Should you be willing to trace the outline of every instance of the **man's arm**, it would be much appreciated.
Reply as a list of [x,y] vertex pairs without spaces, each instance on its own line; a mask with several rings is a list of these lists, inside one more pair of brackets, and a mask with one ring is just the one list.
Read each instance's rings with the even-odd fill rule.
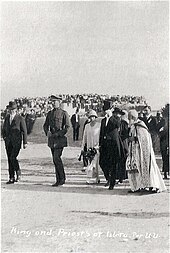
[[74,125],[74,115],[72,115],[70,120],[73,128]]
[[49,130],[49,118],[50,112],[48,112],[45,122],[43,126],[44,131],[46,135],[46,137]]
[[21,130],[23,133],[23,145],[27,144],[27,129],[25,121],[23,117],[21,115],[21,123],[20,121]]
[[7,118],[5,118],[2,129],[2,136],[5,141],[6,135],[6,126]]
[[58,132],[57,135],[61,137],[65,135],[67,132],[70,126],[70,121],[68,113],[65,111],[64,110],[63,121],[64,119],[64,124],[63,129]]
[[103,133],[103,123],[104,125],[103,120],[102,118],[100,129],[99,140],[99,145],[100,147],[102,143]]

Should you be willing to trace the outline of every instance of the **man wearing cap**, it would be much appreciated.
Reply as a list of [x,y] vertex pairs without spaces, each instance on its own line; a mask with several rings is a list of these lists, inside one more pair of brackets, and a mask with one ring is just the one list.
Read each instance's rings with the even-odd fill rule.
[[53,95],[49,98],[53,103],[53,110],[49,111],[46,118],[45,122],[43,126],[44,130],[45,133],[48,138],[48,145],[51,149],[54,165],[55,165],[56,183],[51,186],[55,186],[62,185],[64,184],[66,179],[63,164],[61,158],[63,148],[67,146],[67,137],[64,135],[67,133],[68,129],[70,126],[70,122],[69,117],[67,112],[62,109],[61,108],[61,98]]
[[120,126],[120,120],[112,114],[111,105],[111,101],[105,99],[103,109],[104,110],[106,114],[105,118],[102,119],[101,124],[100,135],[99,142],[100,152],[100,156],[99,163],[102,169],[107,182],[105,186],[109,186],[109,190],[111,190],[114,188],[116,177],[116,168],[121,156],[120,153],[120,145],[119,134],[118,130]]
[[[8,106],[9,110],[9,114],[5,117],[5,119],[2,131],[2,135],[5,142],[6,151],[8,159],[9,173],[9,180],[6,184],[12,184],[20,180],[21,172],[17,157],[19,153],[21,148],[22,141],[23,139],[23,148],[25,149],[27,145],[27,133],[26,124],[24,118],[20,115],[17,114],[17,106],[15,102],[10,101]],[[15,171],[17,176],[15,180],[15,178]]]

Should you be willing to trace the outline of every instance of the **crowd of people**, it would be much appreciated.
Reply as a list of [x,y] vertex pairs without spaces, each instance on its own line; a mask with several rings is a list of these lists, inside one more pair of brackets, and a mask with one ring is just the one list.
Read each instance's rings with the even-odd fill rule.
[[[69,107],[74,108],[78,108],[85,111],[86,112],[90,109],[94,109],[97,113],[102,112],[102,108],[103,102],[105,99],[109,99],[113,102],[115,106],[117,105],[121,106],[129,104],[130,105],[137,106],[141,106],[146,105],[146,101],[144,97],[134,96],[123,96],[115,95],[115,96],[91,94],[81,94],[83,95],[78,94],[74,95],[61,94],[57,96],[61,98],[62,103],[64,103]],[[18,98],[14,99],[14,100],[17,105],[18,110],[24,110],[26,109],[28,111],[33,110],[37,118],[38,117],[46,116],[48,112],[49,111],[53,108],[51,100],[47,97],[37,97],[33,98],[25,97],[20,97],[22,98]],[[8,104],[5,109],[1,111],[1,119],[3,119],[7,113],[8,111]]]
[[[134,108],[127,111],[115,106],[113,99],[104,98],[102,106],[104,117],[98,118],[98,114],[94,109],[90,109],[87,114],[88,118],[84,125],[84,129],[81,154],[83,158],[85,170],[87,174],[87,183],[100,183],[99,170],[99,165],[102,170],[109,190],[113,190],[117,179],[120,184],[128,177],[132,193],[146,190],[159,192],[167,190],[166,188],[159,169],[157,165],[153,148],[155,139],[155,133],[160,135],[160,137],[164,176],[166,179],[169,172],[169,140],[168,136],[169,123],[168,119],[169,115],[169,105],[167,105],[162,112],[162,115],[158,112],[156,118],[151,115],[151,108],[147,105],[138,113]],[[65,184],[66,178],[64,167],[61,156],[64,148],[67,146],[67,139],[66,134],[70,126],[75,124],[79,125],[79,105],[75,113],[71,118],[71,124],[69,115],[62,107],[63,97],[52,95],[48,100],[51,104],[53,109],[48,111],[43,128],[48,140],[48,145],[51,151],[55,168],[56,181],[53,185],[54,187]],[[22,141],[25,149],[27,144],[26,117],[24,121],[23,109],[19,114],[17,101],[9,102],[8,109],[9,111],[5,118],[2,131],[2,135],[5,142],[6,150],[8,158],[9,170],[9,179],[8,184],[12,184],[20,179],[21,172],[17,158],[20,150]],[[73,138],[76,142],[78,138],[78,133],[73,130]],[[15,172],[17,177],[15,179]]]
[[[168,113],[164,113],[164,117],[161,117],[160,113],[157,114],[158,122],[150,113],[151,108],[147,105],[144,109],[144,114],[142,118],[139,118],[139,115],[135,109],[129,110],[129,112],[115,108],[111,109],[111,105],[107,104],[105,100],[103,108],[106,114],[99,125],[96,112],[92,110],[89,114],[90,123],[85,126],[82,145],[82,154],[87,161],[84,165],[87,172],[87,183],[99,182],[98,169],[98,164],[100,165],[106,180],[106,186],[111,190],[113,189],[117,178],[119,183],[121,183],[128,177],[132,192],[137,192],[148,189],[150,191],[160,191],[164,191],[166,188],[161,176],[160,171],[157,165],[153,148],[153,143],[154,139],[153,135],[156,131],[153,126],[155,124],[160,137],[161,153],[162,154],[164,178],[166,179],[169,172],[169,164],[168,121]],[[169,105],[167,105],[165,111],[169,111]],[[88,154],[90,149],[93,154]],[[153,133],[153,128],[155,132]]]

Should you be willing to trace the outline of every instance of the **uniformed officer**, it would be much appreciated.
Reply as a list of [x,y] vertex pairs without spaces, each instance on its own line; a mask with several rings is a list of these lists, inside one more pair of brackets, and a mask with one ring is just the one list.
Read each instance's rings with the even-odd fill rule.
[[53,95],[50,98],[53,104],[53,110],[49,111],[46,118],[45,122],[43,126],[44,130],[45,133],[48,138],[48,145],[51,149],[53,160],[55,167],[56,181],[52,186],[64,185],[66,179],[65,175],[64,168],[61,157],[63,149],[63,148],[67,146],[67,137],[64,135],[67,133],[68,129],[70,126],[70,122],[69,117],[67,112],[62,109],[61,108],[61,98]]

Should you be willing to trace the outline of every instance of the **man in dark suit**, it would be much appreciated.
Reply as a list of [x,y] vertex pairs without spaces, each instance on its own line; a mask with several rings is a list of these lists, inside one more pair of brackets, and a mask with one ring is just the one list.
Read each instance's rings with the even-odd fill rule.
[[73,114],[71,118],[71,122],[73,130],[73,141],[77,141],[79,139],[79,135],[80,121],[80,117],[78,113],[79,113],[79,109],[77,107],[75,114]]
[[155,117],[154,118],[151,114],[151,107],[149,106],[145,106],[144,109],[144,115],[143,120],[147,127],[151,135],[153,147],[155,152],[156,144],[157,128],[157,125]]
[[112,116],[112,111],[110,110],[111,106],[111,101],[104,100],[104,104],[103,109],[106,113],[106,117],[102,119],[101,124],[100,135],[99,140],[100,154],[99,163],[102,169],[107,182],[105,186],[109,186],[109,190],[112,190],[114,187],[116,179],[116,168],[119,162],[121,157],[120,150],[120,145],[119,132],[118,132],[120,125],[120,120],[117,116],[113,115]]
[[[27,132],[25,120],[24,121],[23,117],[17,114],[17,106],[15,102],[10,101],[9,104],[9,113],[6,117],[4,123],[2,131],[2,135],[5,142],[6,151],[8,159],[9,173],[9,180],[6,184],[12,184],[16,181],[20,181],[21,171],[17,158],[21,148],[22,141],[23,139],[23,148],[25,149],[27,145]],[[17,177],[15,181],[15,171]]]
[[55,167],[56,179],[56,183],[51,186],[55,186],[62,185],[64,184],[66,179],[65,175],[64,168],[61,158],[62,152],[63,152],[63,148],[67,146],[67,137],[64,135],[67,133],[68,129],[70,126],[70,122],[69,117],[67,112],[62,109],[61,108],[61,98],[53,95],[49,98],[53,103],[53,105],[54,109],[48,112],[45,122],[43,126],[44,130],[45,133],[48,138],[48,145],[51,149],[53,160]]

